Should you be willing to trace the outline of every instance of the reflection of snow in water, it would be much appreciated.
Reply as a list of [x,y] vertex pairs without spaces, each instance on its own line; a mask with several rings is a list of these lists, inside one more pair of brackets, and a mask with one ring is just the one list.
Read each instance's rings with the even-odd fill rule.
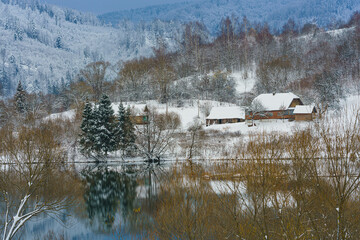
[[[134,213],[133,209],[142,209],[142,203],[150,201],[149,197],[153,198],[157,196],[156,185],[159,178],[154,175],[161,175],[162,169],[159,173],[157,165],[141,164],[135,164],[131,165],[123,164],[115,164],[113,163],[109,165],[105,164],[76,164],[75,168],[82,177],[84,181],[85,193],[83,200],[79,202],[79,207],[74,206],[67,210],[63,211],[60,215],[64,225],[58,220],[44,215],[34,218],[26,224],[24,229],[22,229],[21,238],[26,239],[31,239],[35,238],[42,239],[50,232],[57,237],[64,235],[65,239],[114,239],[114,232],[121,231],[121,237],[132,239],[135,233],[129,233],[130,229],[134,227],[132,221],[132,215],[141,213]],[[151,175],[151,182],[147,178]],[[91,212],[92,219],[88,218]],[[146,214],[140,216],[146,218]],[[134,231],[139,231],[136,227]],[[91,208],[89,213],[89,207]]]
[[[246,184],[240,181],[210,181],[209,183],[210,187],[214,193],[219,194],[235,194],[239,200],[239,206],[242,210],[253,209],[254,207],[253,203],[250,199],[250,197],[247,191]],[[270,195],[266,197],[266,205],[270,208],[274,207],[280,209],[290,207],[296,207],[296,202],[291,193],[277,192],[276,195]]]

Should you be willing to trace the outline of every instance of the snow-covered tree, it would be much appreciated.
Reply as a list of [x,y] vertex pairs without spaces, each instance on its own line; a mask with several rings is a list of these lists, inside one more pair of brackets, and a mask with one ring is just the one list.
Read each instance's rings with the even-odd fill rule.
[[125,138],[125,109],[122,103],[120,103],[118,109],[117,121],[116,126],[114,133],[114,136],[118,145],[118,148],[122,150],[124,149],[123,146],[123,145]]
[[95,118],[92,107],[92,104],[87,101],[85,105],[82,117],[83,118],[81,126],[82,133],[80,135],[80,139],[81,151],[83,154],[88,156],[93,151],[94,145],[95,124]]
[[15,94],[14,98],[16,106],[16,108],[19,114],[25,114],[27,108],[26,103],[26,93],[22,86],[21,81],[19,81],[17,88],[16,94]]
[[114,133],[116,141],[118,145],[118,147],[123,153],[124,154],[131,154],[131,152],[135,150],[135,142],[136,138],[135,133],[135,129],[132,122],[131,117],[131,111],[129,107],[125,110],[125,109],[122,103],[120,103],[119,106],[117,120],[115,131]]
[[110,152],[116,150],[116,140],[114,136],[115,123],[114,112],[111,106],[111,101],[107,95],[103,95],[100,100],[98,106],[95,110],[95,115],[96,121],[95,125],[96,129],[94,136],[94,148],[95,152],[99,155],[106,155]]
[[322,74],[316,75],[315,80],[314,87],[317,94],[317,102],[323,106],[337,107],[339,103],[339,99],[343,96],[343,91],[342,86],[339,80],[339,76],[335,73],[327,71],[324,71]]
[[135,130],[133,123],[131,119],[131,112],[130,107],[128,107],[125,113],[125,117],[124,136],[124,140],[123,144],[124,150],[128,153],[126,154],[131,154],[134,150],[135,152],[135,143],[136,139]]
[[55,48],[59,48],[59,49],[63,48],[63,44],[61,36],[58,36],[55,41]]

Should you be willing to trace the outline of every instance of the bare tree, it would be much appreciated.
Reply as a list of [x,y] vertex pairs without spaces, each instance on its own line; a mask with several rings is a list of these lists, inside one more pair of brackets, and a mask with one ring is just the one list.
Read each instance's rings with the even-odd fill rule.
[[153,68],[152,69],[151,73],[154,83],[155,83],[159,86],[160,94],[160,102],[163,103],[167,103],[169,98],[169,87],[170,83],[176,79],[175,71],[172,65],[171,64],[171,59],[169,54],[166,54],[166,48],[164,44],[160,42],[160,47],[156,49],[154,49],[155,56],[154,63],[155,63]]
[[41,118],[46,116],[46,110],[42,99],[41,98],[39,94],[35,94],[33,93],[34,94],[29,94],[27,97],[27,119],[25,119],[29,122],[33,122],[33,123],[37,120],[41,119]]
[[92,87],[88,84],[85,82],[81,81],[74,83],[70,84],[69,89],[66,90],[64,94],[68,101],[69,100],[70,107],[74,107],[78,110],[82,108],[87,98],[88,100],[92,94],[94,94]]
[[166,114],[161,114],[157,113],[155,109],[150,109],[146,108],[144,112],[146,116],[147,120],[142,126],[137,126],[136,129],[137,136],[136,143],[137,147],[141,154],[145,156],[148,160],[155,161],[153,160],[159,161],[162,156],[166,152],[173,142],[174,140],[173,136],[181,124],[180,117],[175,113],[170,112]]
[[81,77],[83,77],[86,82],[92,87],[94,94],[94,100],[97,101],[99,100],[103,92],[105,84],[105,79],[106,71],[110,64],[109,62],[99,61],[97,62],[91,63],[86,66],[85,69],[81,70],[80,73]]
[[148,96],[150,75],[151,70],[154,66],[154,61],[149,58],[142,58],[144,59],[128,61],[124,63],[122,69],[117,73],[117,77],[115,81],[118,91],[121,90],[121,95],[120,100],[127,100],[125,99],[133,100],[137,100],[144,99],[144,97]]
[[190,142],[188,146],[187,157],[188,160],[190,160],[194,157],[193,156],[197,154],[204,137],[204,133],[202,130],[202,124],[199,119],[195,119],[192,125],[190,127],[189,125],[188,131],[190,135]]
[[[5,240],[13,239],[18,231],[23,227],[28,220],[42,213],[52,214],[56,216],[58,212],[66,207],[71,201],[71,197],[67,198],[60,192],[67,185],[63,178],[61,186],[57,185],[57,190],[53,191],[50,185],[59,182],[61,164],[64,160],[65,155],[49,129],[29,129],[24,127],[14,130],[10,127],[4,127],[1,131],[1,147],[2,153],[0,159],[4,167],[1,168],[0,183],[1,196],[5,203],[5,207],[4,226],[2,230],[2,239]],[[52,195],[50,192],[56,193]]]
[[262,103],[256,100],[251,103],[252,104],[248,107],[247,111],[247,115],[251,118],[252,122],[252,125],[254,125],[254,121],[256,118],[263,117],[267,117],[267,115],[265,111],[265,107],[262,104]]
[[[316,126],[317,132],[320,138],[320,146],[326,161],[324,161],[322,166],[318,165],[314,172],[317,180],[317,190],[323,195],[327,195],[324,198],[332,211],[336,212],[336,240],[350,239],[348,237],[355,233],[348,232],[351,217],[353,218],[349,207],[349,203],[353,198],[360,185],[360,163],[359,159],[360,155],[360,118],[359,111],[352,111],[351,117],[345,115],[335,121],[331,120],[322,121]],[[322,184],[323,180],[321,176],[328,176],[328,180],[326,185]]]

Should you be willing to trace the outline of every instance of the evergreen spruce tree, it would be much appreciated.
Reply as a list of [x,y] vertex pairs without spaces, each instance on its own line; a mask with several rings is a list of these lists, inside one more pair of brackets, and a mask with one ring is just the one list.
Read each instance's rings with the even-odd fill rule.
[[117,123],[116,128],[114,134],[116,141],[118,149],[123,150],[125,149],[124,143],[125,139],[125,131],[124,133],[125,127],[125,109],[122,103],[119,104],[117,119]]
[[136,141],[135,129],[133,123],[131,119],[131,111],[129,106],[126,111],[125,115],[124,138],[125,150],[126,150],[128,154],[134,151],[135,149],[135,139]]
[[17,88],[16,93],[14,97],[17,111],[21,114],[25,114],[26,112],[26,93],[22,86],[21,81],[19,81]]
[[98,107],[95,111],[96,122],[95,127],[96,125],[96,133],[94,137],[94,142],[95,148],[94,148],[98,155],[107,155],[107,153],[116,150],[116,141],[114,136],[115,126],[114,112],[111,106],[111,101],[107,95],[103,95],[100,100]]
[[117,121],[117,125],[115,133],[116,139],[116,141],[118,145],[118,149],[122,150],[123,154],[128,154],[128,155],[135,150],[135,130],[132,122],[130,117],[131,113],[129,106],[125,111],[125,109],[122,103],[120,103],[118,112]]
[[81,152],[89,157],[90,153],[94,150],[94,137],[96,130],[95,125],[96,121],[93,110],[92,109],[92,104],[87,101],[85,105],[82,117],[83,117],[81,127],[82,133],[80,134],[80,138]]

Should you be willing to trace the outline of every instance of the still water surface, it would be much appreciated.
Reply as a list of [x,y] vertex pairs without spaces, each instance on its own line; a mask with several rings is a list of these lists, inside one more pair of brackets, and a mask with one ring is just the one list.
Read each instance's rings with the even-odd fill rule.
[[75,167],[76,174],[81,182],[80,186],[81,190],[75,188],[74,192],[77,205],[72,206],[60,214],[60,219],[52,216],[41,216],[34,218],[28,222],[19,235],[20,239],[42,239],[49,236],[63,237],[67,239],[131,239],[141,237],[146,238],[146,232],[151,223],[153,214],[156,208],[158,197],[159,187],[162,182],[169,177],[168,171],[170,164],[148,164],[126,165],[120,164],[102,164],[98,165],[78,164]]

